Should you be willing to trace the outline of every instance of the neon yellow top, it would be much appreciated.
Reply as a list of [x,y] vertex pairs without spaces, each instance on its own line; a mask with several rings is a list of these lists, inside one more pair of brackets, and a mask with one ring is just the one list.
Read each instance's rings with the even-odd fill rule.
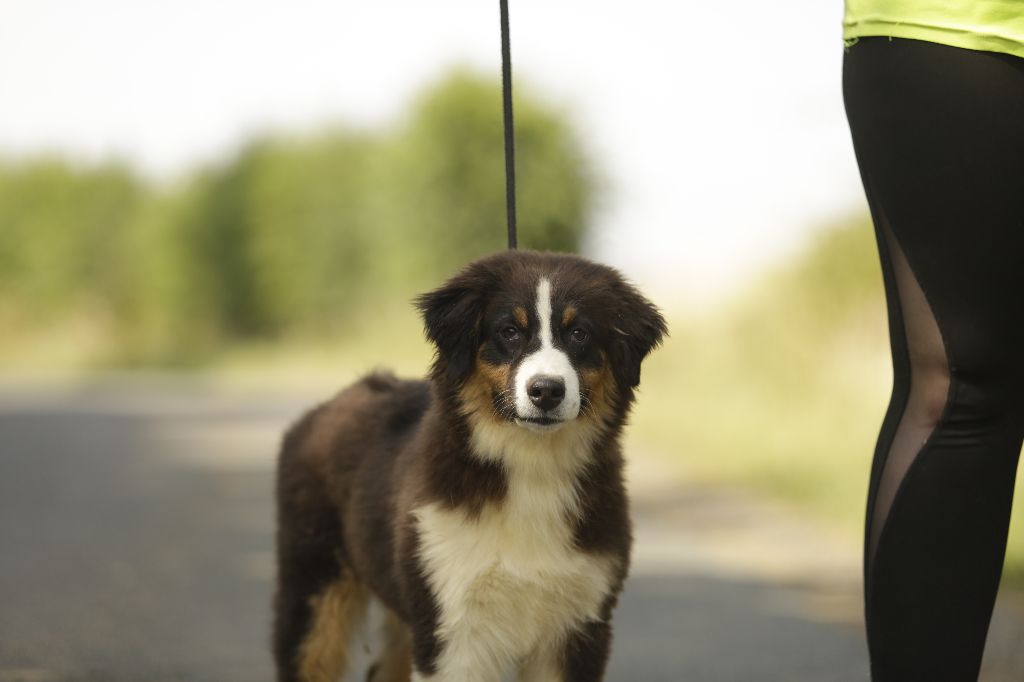
[[970,49],[1005,53],[1024,58],[1024,0],[845,0],[844,39],[850,41],[860,37],[883,36],[922,40]]

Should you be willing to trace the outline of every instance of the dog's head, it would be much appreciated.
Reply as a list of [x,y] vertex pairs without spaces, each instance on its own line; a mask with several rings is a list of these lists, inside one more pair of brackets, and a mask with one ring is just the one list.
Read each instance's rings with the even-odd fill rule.
[[465,411],[540,432],[556,431],[578,419],[610,424],[625,414],[639,381],[641,361],[659,343],[667,328],[656,308],[613,269],[575,256],[510,250],[471,263],[440,288],[416,300],[424,318],[427,336],[437,348],[433,377],[458,397]]

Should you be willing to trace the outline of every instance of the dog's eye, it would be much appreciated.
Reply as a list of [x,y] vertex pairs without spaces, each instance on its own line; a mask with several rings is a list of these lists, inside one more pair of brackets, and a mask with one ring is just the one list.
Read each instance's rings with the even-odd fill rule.
[[585,343],[589,337],[588,333],[584,330],[580,328],[574,328],[571,333],[571,339],[574,343],[581,344]]
[[513,342],[518,341],[519,337],[519,330],[515,327],[509,326],[501,329],[499,333],[503,339],[507,342]]

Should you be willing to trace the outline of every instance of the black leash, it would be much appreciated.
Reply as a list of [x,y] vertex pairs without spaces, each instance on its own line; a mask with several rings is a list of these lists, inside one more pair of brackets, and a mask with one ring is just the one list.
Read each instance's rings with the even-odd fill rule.
[[504,124],[504,146],[505,162],[508,248],[513,250],[517,248],[517,235],[515,189],[514,126],[513,119],[511,62],[509,28],[508,0],[500,0],[502,57],[502,77]]

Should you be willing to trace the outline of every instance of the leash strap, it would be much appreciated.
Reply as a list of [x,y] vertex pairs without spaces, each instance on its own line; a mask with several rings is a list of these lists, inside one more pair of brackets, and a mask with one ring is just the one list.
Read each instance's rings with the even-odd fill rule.
[[515,197],[515,159],[511,63],[510,46],[508,0],[500,0],[501,28],[503,107],[504,119],[504,146],[506,189],[508,247],[511,251],[517,248],[516,202]]

